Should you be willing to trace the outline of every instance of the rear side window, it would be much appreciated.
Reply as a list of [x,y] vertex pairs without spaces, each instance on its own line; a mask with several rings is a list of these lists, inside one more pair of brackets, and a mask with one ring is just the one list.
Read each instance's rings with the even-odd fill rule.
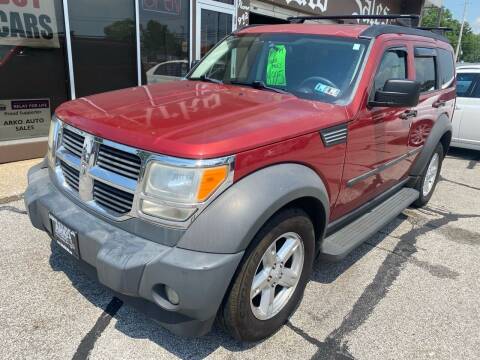
[[436,63],[435,50],[431,49],[415,48],[415,57],[416,79],[420,84],[420,88],[421,92],[428,92],[437,89]]
[[402,49],[392,49],[385,52],[375,78],[374,85],[374,92],[378,91],[383,89],[385,84],[388,80],[395,79],[407,79],[407,52]]
[[478,77],[477,80],[476,86],[474,86],[474,88],[472,92],[472,96],[470,97],[476,98],[480,98],[480,80]]
[[454,66],[453,55],[451,52],[444,49],[438,49],[439,71],[440,84],[442,89],[446,89],[454,84]]
[[462,97],[473,97],[473,92],[476,88],[480,88],[477,84],[478,80],[478,74],[472,73],[457,73],[457,86],[456,90],[457,92],[457,96]]

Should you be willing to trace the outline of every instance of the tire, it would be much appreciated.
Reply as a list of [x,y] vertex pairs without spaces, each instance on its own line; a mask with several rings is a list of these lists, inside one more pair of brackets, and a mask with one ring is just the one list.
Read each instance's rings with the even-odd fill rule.
[[[439,143],[436,148],[431,157],[427,165],[414,188],[419,191],[420,195],[418,199],[411,205],[418,208],[425,206],[429,201],[433,194],[435,189],[438,182],[444,156],[444,152],[443,147],[441,143]],[[436,161],[436,170],[433,168]],[[433,174],[435,177],[432,179]],[[432,170],[434,172],[432,175]]]
[[[219,314],[221,325],[236,339],[242,341],[258,341],[272,335],[282,327],[300,304],[305,287],[311,274],[315,251],[315,237],[313,224],[305,212],[299,209],[287,209],[278,213],[267,222],[255,237],[247,250],[228,295]],[[281,255],[288,253],[285,249],[296,249],[288,260],[284,262],[282,268]],[[259,286],[254,289],[263,289],[251,299],[251,294],[255,292],[253,288],[254,276]],[[270,298],[273,290],[273,300],[272,306],[268,306]],[[277,252],[275,258],[270,252],[275,247]],[[300,254],[303,249],[303,266],[299,267],[302,258]],[[265,274],[271,275],[270,280]],[[297,276],[287,276],[295,273]],[[283,286],[287,282],[289,287]]]

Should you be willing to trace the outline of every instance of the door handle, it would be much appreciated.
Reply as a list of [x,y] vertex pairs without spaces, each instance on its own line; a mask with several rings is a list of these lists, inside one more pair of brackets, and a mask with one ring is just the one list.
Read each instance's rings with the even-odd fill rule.
[[444,100],[439,100],[435,102],[431,105],[435,108],[439,108],[442,107],[446,105],[446,101]]
[[410,118],[418,116],[417,115],[417,111],[415,110],[408,110],[406,111],[400,115],[400,118],[404,120],[406,120]]

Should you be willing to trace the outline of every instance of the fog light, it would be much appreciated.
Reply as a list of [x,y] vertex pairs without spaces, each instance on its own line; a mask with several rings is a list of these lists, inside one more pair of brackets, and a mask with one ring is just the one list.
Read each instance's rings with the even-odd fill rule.
[[174,305],[178,305],[180,300],[178,294],[171,288],[165,285],[165,292],[167,296],[168,301]]

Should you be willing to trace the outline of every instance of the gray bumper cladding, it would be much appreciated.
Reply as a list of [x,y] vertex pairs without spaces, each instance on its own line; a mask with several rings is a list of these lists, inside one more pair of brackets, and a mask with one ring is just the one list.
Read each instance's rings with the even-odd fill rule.
[[[150,309],[155,303],[157,311],[149,311],[149,314],[156,313],[155,319],[172,332],[182,335],[196,336],[208,332],[236,269],[243,255],[243,251],[233,254],[216,254],[188,250],[162,245],[135,235],[108,223],[75,203],[52,184],[47,168],[38,165],[29,172],[29,184],[25,196],[25,202],[32,224],[37,228],[51,234],[50,213],[78,233],[80,263],[94,269],[98,281],[117,293],[133,300],[132,303]],[[178,293],[180,301],[179,305],[174,305],[166,300],[163,289],[166,284]]]

